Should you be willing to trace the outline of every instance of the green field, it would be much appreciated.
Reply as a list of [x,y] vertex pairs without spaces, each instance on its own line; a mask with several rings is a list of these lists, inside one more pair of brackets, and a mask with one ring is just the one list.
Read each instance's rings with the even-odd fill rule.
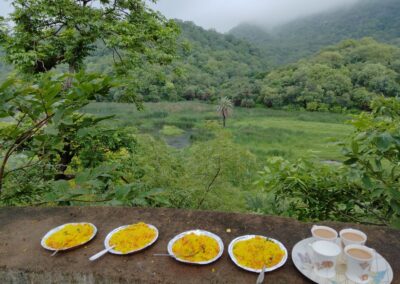
[[[350,118],[341,114],[274,110],[262,108],[249,109],[243,108],[235,108],[227,123],[227,127],[232,133],[234,141],[254,153],[261,160],[271,156],[282,156],[289,159],[313,155],[324,161],[341,161],[340,147],[335,142],[343,140],[352,132],[352,127],[344,123]],[[168,103],[145,103],[143,111],[137,111],[134,105],[130,104],[108,103],[93,103],[84,108],[85,112],[97,115],[115,115],[115,118],[106,122],[114,125],[137,128],[140,132],[149,133],[156,137],[163,139],[173,147],[180,148],[188,146],[192,143],[209,139],[211,134],[207,127],[210,121],[220,121],[215,105],[196,102],[188,102]]]

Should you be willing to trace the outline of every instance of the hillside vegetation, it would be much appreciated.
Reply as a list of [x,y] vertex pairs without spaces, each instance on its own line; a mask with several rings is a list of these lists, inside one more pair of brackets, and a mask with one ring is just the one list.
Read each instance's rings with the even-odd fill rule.
[[[177,21],[182,33],[178,39],[180,47],[177,56],[172,64],[167,66],[150,64],[143,65],[131,71],[129,84],[131,89],[139,95],[141,99],[147,102],[155,102],[165,100],[175,101],[184,99],[189,100],[196,100],[213,101],[223,94],[239,97],[244,97],[248,94],[259,92],[255,81],[259,73],[269,68],[268,60],[261,50],[242,40],[237,39],[231,35],[224,35],[211,30],[206,30],[191,23]],[[112,72],[113,57],[108,50],[100,49],[87,60],[89,70],[105,70]],[[108,100],[117,101],[121,100],[121,94],[112,92]]]
[[[192,49],[188,51],[181,49],[180,57],[170,66],[146,65],[130,73],[129,85],[133,92],[139,95],[140,99],[149,102],[187,100],[215,101],[222,96],[230,97],[235,106],[254,108],[257,104],[275,108],[289,107],[302,108],[313,111],[331,111],[340,112],[346,109],[368,109],[371,98],[381,95],[391,98],[400,94],[400,48],[393,45],[380,43],[370,38],[358,40],[346,40],[334,46],[326,47],[310,58],[263,73],[268,67],[268,63],[260,61],[262,55],[261,51],[242,41],[210,31],[206,31],[189,23],[183,23],[182,27],[183,33],[180,40],[191,38]],[[91,57],[88,62],[89,70],[102,70],[104,66],[111,66],[110,57]],[[106,100],[111,101],[123,101],[123,95],[112,91]]]
[[337,45],[325,48],[319,53],[307,60],[301,60],[297,63],[280,68],[269,73],[263,81],[261,94],[259,100],[269,107],[281,107],[291,105],[313,111],[320,110],[338,110],[346,108],[369,109],[370,101],[378,96],[395,97],[400,95],[400,48],[393,46],[379,43],[370,38],[359,40],[346,40]]
[[[247,24],[235,28],[228,34],[222,34],[212,30],[206,30],[190,22],[176,21],[181,31],[178,41],[178,51],[170,65],[143,62],[130,69],[124,81],[125,88],[111,90],[108,96],[98,97],[96,100],[122,102],[142,101],[149,102],[189,100],[216,101],[222,96],[230,97],[235,106],[253,107],[258,104],[270,107],[290,107],[320,110],[367,109],[371,98],[377,95],[396,96],[399,91],[399,49],[370,40],[346,41],[338,45],[341,40],[350,38],[359,39],[365,36],[373,37],[378,41],[397,43],[400,36],[400,2],[391,0],[369,0],[360,2],[353,6],[300,19],[276,28],[270,34],[261,28]],[[113,67],[114,63],[121,63],[118,54],[107,48],[98,40],[96,47],[85,60],[86,69],[90,71],[103,72],[115,77],[119,76]],[[10,68],[0,62],[0,80],[5,77]],[[292,62],[304,58],[296,64],[280,67],[281,63]],[[57,68],[63,73],[68,68],[61,66]],[[327,48],[332,43],[337,46]]]

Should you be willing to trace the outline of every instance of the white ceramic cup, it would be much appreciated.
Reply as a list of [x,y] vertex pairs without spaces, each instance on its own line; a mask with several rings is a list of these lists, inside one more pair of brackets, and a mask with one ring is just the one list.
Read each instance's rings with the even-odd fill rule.
[[[370,276],[369,277],[372,261],[375,256],[375,251],[372,249],[365,246],[354,244],[356,245],[349,245],[345,247],[344,252],[346,260],[347,268],[346,273],[346,277],[350,280],[356,283],[368,283]],[[351,249],[355,249],[363,251],[370,255],[370,257],[362,258],[349,253]]]
[[[345,247],[348,245],[356,244],[361,245],[365,245],[365,244],[367,240],[367,235],[361,231],[356,229],[348,228],[349,229],[345,229],[341,230],[339,234],[343,247]],[[360,237],[360,240],[353,240],[349,239],[344,236],[347,233],[351,233],[356,235]]]
[[[336,242],[338,235],[337,231],[331,228],[326,226],[322,226],[314,225],[311,230],[312,235],[315,239],[316,240],[322,240],[327,241]],[[316,234],[317,229],[318,230],[325,230],[330,232],[333,233],[334,236],[332,237],[324,237]]]
[[312,258],[314,269],[315,274],[321,277],[326,278],[333,278],[336,274],[336,269],[337,257],[340,255],[341,251],[340,247],[336,244],[330,241],[318,241],[309,244],[312,250]]

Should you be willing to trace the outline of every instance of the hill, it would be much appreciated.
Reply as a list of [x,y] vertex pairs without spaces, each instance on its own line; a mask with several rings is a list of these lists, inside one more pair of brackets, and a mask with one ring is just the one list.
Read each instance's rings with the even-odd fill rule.
[[346,108],[368,109],[372,99],[377,96],[395,97],[400,95],[400,48],[392,45],[379,43],[371,38],[365,38],[361,40],[346,40],[334,46],[327,47],[309,59],[305,59],[270,72],[263,81],[262,88],[258,101],[262,102],[269,107],[281,107],[291,105],[313,111],[320,110],[339,110]]
[[[246,105],[246,96],[257,91],[256,79],[261,77],[269,67],[268,57],[262,50],[247,42],[230,35],[222,34],[212,30],[206,30],[190,22],[177,21],[181,29],[181,35],[179,40],[180,46],[178,56],[171,66],[159,66],[149,65],[141,66],[131,74],[130,87],[132,91],[138,93],[145,101],[176,100],[184,99],[189,100],[197,99],[204,100],[214,100],[220,95],[233,95],[237,98],[236,105]],[[100,49],[87,61],[89,70],[100,70],[109,69],[113,60],[111,54],[107,51]],[[120,94],[113,93],[111,100],[118,100]],[[251,105],[253,102],[247,101]]]
[[271,53],[275,54],[275,63],[279,64],[293,62],[301,58],[311,55],[327,45],[335,44],[345,39],[351,38],[358,39],[365,37],[371,37],[379,41],[390,43],[399,43],[400,33],[400,1],[396,0],[363,0],[354,5],[336,10],[318,14],[304,18],[299,19],[275,28],[270,32],[261,29],[247,24],[241,25],[231,30],[230,34],[256,44]]

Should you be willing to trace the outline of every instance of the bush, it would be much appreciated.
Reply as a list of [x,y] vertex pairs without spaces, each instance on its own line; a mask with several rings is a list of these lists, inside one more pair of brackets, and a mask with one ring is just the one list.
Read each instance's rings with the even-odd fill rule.
[[308,103],[307,104],[306,109],[309,111],[317,111],[319,106],[318,107],[318,103],[316,102],[310,102]]
[[[272,207],[274,213],[293,217],[307,221],[331,220],[348,221],[355,221],[400,227],[400,100],[396,98],[381,98],[373,101],[371,106],[372,112],[359,114],[350,122],[356,127],[356,132],[351,138],[350,145],[346,145],[343,152],[347,159],[342,166],[326,165],[310,160],[299,159],[294,164],[279,157],[269,159],[267,165],[260,174],[261,178],[259,182],[266,196],[264,199],[268,199],[272,195],[275,202]],[[256,211],[270,212],[268,208],[260,209],[261,200],[250,199],[249,204],[257,204]]]
[[241,101],[241,107],[249,108],[253,108],[255,107],[255,103],[254,100],[250,99],[245,99]]
[[162,135],[169,136],[177,136],[181,135],[186,132],[185,131],[181,129],[174,126],[167,125],[166,124],[160,132]]
[[364,197],[362,188],[349,184],[343,174],[342,169],[317,163],[310,160],[299,160],[292,164],[282,158],[277,157],[269,159],[267,166],[260,174],[262,178],[261,183],[265,192],[273,195],[280,215],[294,217],[304,221],[334,220],[345,221],[353,220],[352,218],[361,218],[366,217],[366,213],[355,204],[363,202],[362,198],[369,199]]

